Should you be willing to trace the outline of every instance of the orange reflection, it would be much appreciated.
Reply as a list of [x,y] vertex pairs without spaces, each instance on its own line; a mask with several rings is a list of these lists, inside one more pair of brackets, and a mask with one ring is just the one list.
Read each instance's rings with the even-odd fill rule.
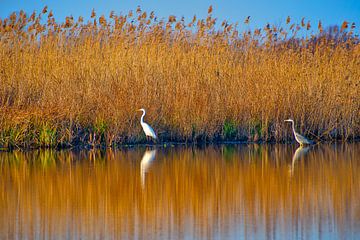
[[282,145],[256,146],[213,146],[202,149],[196,148],[185,148],[157,149],[151,160],[151,168],[144,168],[145,149],[130,150],[74,152],[66,151],[47,151],[0,153],[0,238],[28,238],[32,239],[45,238],[134,238],[138,239],[211,238],[237,238],[241,237],[264,238],[324,238],[328,236],[346,238],[353,236],[360,231],[360,144],[335,146],[320,146],[310,149],[294,162],[296,148]]

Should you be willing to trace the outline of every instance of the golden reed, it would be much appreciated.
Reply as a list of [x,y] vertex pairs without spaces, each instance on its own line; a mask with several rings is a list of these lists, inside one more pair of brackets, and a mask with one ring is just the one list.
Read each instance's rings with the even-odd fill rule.
[[[184,141],[240,140],[261,141],[283,141],[291,136],[290,128],[282,122],[285,118],[294,117],[298,129],[311,138],[320,139],[352,139],[360,137],[360,48],[359,39],[355,33],[355,23],[344,22],[341,26],[324,30],[320,21],[317,30],[312,28],[310,23],[304,19],[298,24],[288,17],[283,27],[268,24],[264,28],[238,32],[237,25],[227,22],[217,23],[209,7],[207,19],[193,18],[191,23],[172,15],[167,19],[158,19],[153,12],[144,12],[139,8],[134,12],[123,15],[97,16],[95,10],[91,14],[90,21],[86,22],[81,18],[66,17],[64,22],[56,21],[53,12],[45,8],[40,14],[14,13],[5,19],[0,20],[0,145],[4,147],[57,146],[69,146],[83,143],[91,145],[139,142],[144,140],[135,110],[141,107],[147,108],[146,120],[158,131],[161,140]],[[247,17],[244,24],[251,20]]]

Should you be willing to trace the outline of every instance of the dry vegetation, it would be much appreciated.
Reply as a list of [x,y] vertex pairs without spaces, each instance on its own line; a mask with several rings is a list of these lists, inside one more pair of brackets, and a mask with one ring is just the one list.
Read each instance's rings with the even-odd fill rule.
[[94,11],[89,22],[69,17],[63,23],[55,20],[53,13],[45,8],[42,13],[29,15],[22,11],[0,21],[0,146],[6,147],[53,146],[68,146],[82,144],[107,144],[139,142],[144,140],[135,110],[141,107],[147,108],[146,120],[156,129],[162,141],[206,141],[219,140],[282,141],[291,137],[290,126],[283,123],[283,119],[293,117],[299,130],[311,138],[332,139],[352,139],[360,137],[360,46],[358,37],[354,34],[355,24],[344,22],[341,27],[325,32],[320,22],[315,30],[304,18],[299,24],[293,23],[289,17],[283,27],[268,25],[261,29],[239,33],[236,25],[227,22],[217,23],[210,6],[207,19],[194,19],[190,22],[171,16],[165,20],[157,19],[153,13],[146,13],[138,9],[125,15],[96,16]]

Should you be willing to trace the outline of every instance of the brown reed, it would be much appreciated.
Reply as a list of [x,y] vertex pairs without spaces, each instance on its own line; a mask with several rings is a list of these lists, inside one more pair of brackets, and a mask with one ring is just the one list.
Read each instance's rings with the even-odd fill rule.
[[[355,24],[346,22],[339,27],[324,29],[320,22],[317,30],[311,28],[310,23],[303,18],[300,24],[292,23],[289,16],[284,27],[268,25],[262,29],[248,30],[240,34],[237,25],[225,21],[218,27],[211,6],[206,19],[195,18],[187,24],[183,18],[170,16],[166,19],[158,19],[152,11],[149,15],[139,7],[136,11],[123,15],[97,16],[94,9],[91,14],[91,20],[86,22],[81,16],[78,20],[69,15],[64,22],[55,20],[54,13],[46,8],[39,14],[15,13],[0,21],[0,146],[6,147],[53,146],[70,146],[84,143],[93,145],[138,142],[144,140],[135,110],[143,106],[148,112],[145,118],[159,134],[161,140],[188,141],[244,140],[255,141],[282,141],[291,137],[291,130],[282,120],[290,117],[294,118],[299,131],[314,139],[354,139],[360,137],[360,48],[359,39],[354,33]],[[249,22],[250,16],[244,22]]]

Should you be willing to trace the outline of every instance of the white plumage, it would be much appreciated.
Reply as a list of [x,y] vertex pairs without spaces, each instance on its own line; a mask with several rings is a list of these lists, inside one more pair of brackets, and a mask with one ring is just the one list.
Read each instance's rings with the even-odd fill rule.
[[142,108],[137,110],[138,111],[142,111],[143,113],[141,117],[141,118],[140,122],[144,132],[147,137],[150,137],[154,139],[157,139],[156,133],[155,132],[151,126],[145,122],[144,123],[143,119],[145,115],[146,114],[145,109]]

